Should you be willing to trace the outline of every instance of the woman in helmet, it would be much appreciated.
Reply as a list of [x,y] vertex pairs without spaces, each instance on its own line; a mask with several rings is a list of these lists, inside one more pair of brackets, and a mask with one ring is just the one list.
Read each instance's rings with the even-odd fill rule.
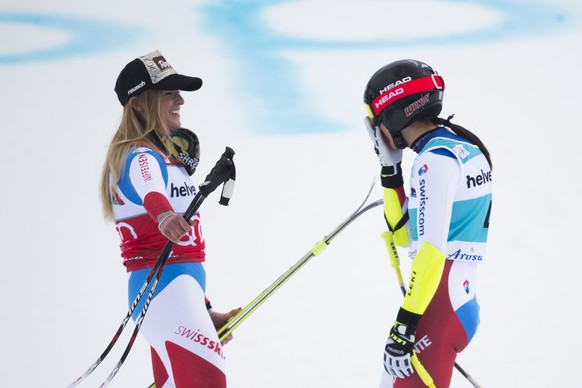
[[[368,113],[365,124],[381,164],[381,181],[384,188],[385,220],[397,246],[408,246],[412,264],[408,289],[385,344],[384,361],[386,373],[380,386],[398,388],[425,387],[413,365],[418,358],[438,388],[449,387],[456,356],[466,347],[475,333],[479,322],[479,307],[476,297],[476,272],[485,255],[492,195],[491,161],[488,150],[475,134],[460,126],[438,117],[441,111],[445,85],[442,77],[428,65],[420,61],[407,59],[388,64],[373,74],[366,87],[364,100]],[[401,166],[402,152],[406,147],[418,154],[411,169],[409,197],[405,195]]]

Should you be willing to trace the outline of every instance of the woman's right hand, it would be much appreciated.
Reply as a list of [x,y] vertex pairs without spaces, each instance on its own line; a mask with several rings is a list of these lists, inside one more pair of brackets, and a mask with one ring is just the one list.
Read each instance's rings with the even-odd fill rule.
[[183,236],[189,232],[191,227],[189,223],[185,220],[183,216],[175,213],[172,211],[166,211],[168,212],[161,213],[158,217],[158,228],[163,235],[167,238],[174,243],[178,243]]
[[364,124],[371,139],[374,145],[374,149],[382,166],[395,166],[402,162],[402,150],[391,147],[382,135],[381,130],[379,126],[374,126],[369,117],[365,117]]

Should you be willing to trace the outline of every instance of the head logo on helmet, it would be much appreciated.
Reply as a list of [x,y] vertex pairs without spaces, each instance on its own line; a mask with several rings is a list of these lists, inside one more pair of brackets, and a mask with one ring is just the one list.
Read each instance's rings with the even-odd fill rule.
[[364,94],[364,101],[369,115],[374,125],[379,125],[383,123],[390,132],[398,149],[406,147],[400,131],[419,119],[435,117],[439,115],[442,109],[443,92],[445,88],[443,79],[430,66],[423,62],[410,59],[406,59],[393,62],[381,68],[373,74],[366,87]]

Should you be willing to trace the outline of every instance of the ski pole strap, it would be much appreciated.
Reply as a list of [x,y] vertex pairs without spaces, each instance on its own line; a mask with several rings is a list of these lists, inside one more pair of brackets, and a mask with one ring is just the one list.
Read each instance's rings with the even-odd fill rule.
[[389,222],[387,222],[389,230],[392,232],[398,231],[401,228],[407,223],[409,219],[409,214],[407,210],[403,215],[401,219],[398,221],[394,227],[391,226]]
[[395,244],[399,246],[406,246],[410,243],[410,239],[407,228],[404,227],[409,220],[409,216],[406,204],[406,196],[403,187],[400,187],[396,189],[386,188],[383,189],[384,199],[384,216],[389,230],[394,233]]

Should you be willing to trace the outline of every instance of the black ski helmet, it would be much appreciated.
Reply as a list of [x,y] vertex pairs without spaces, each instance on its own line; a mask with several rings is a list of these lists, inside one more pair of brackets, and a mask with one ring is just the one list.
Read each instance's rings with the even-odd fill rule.
[[379,126],[382,122],[389,131],[397,147],[401,149],[406,147],[401,130],[416,121],[423,118],[437,117],[442,109],[443,92],[445,88],[444,81],[440,75],[427,64],[417,60],[406,59],[393,62],[381,68],[373,74],[366,87],[364,94],[364,102],[373,125]]

